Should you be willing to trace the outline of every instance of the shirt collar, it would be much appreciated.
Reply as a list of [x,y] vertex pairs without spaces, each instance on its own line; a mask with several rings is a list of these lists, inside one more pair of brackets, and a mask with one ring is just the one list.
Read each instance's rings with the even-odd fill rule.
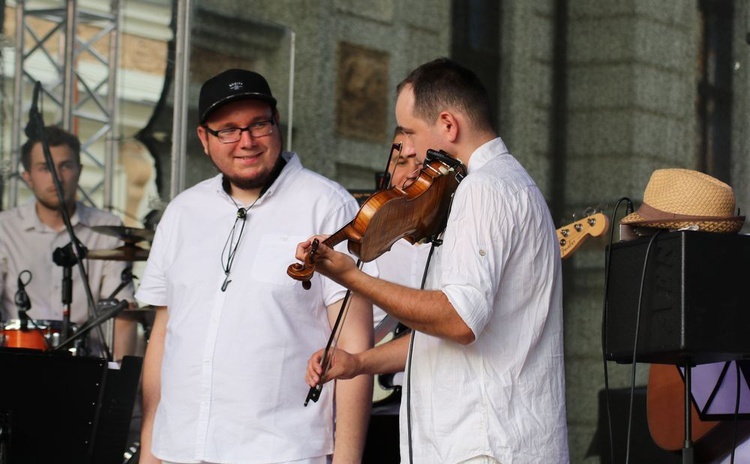
[[[36,199],[23,204],[18,207],[19,215],[21,219],[21,223],[24,230],[51,230],[48,226],[42,223],[37,214],[36,209]],[[76,206],[75,213],[70,218],[72,226],[74,227],[80,223],[84,225],[89,226],[90,215],[80,202],[76,202]]]
[[509,151],[501,138],[499,137],[489,141],[482,145],[473,152],[470,158],[467,168],[467,174],[475,170],[479,169],[491,160],[500,156],[509,154]]

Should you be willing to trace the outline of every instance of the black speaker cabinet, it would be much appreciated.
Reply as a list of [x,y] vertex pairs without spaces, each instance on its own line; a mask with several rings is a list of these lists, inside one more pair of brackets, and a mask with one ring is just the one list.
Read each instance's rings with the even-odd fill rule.
[[648,254],[648,263],[644,265],[651,236],[611,245],[611,262],[605,312],[605,354],[607,359],[622,363],[632,363],[641,289],[643,296],[640,311],[639,333],[635,361],[640,362],[675,364],[688,362],[694,364],[750,358],[750,237],[743,235],[688,231],[676,231],[657,235]]

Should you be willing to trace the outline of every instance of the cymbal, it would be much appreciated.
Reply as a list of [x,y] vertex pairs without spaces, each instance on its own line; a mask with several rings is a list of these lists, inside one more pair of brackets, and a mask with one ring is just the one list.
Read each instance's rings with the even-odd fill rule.
[[103,260],[126,261],[144,261],[148,259],[149,250],[141,248],[133,244],[127,244],[118,248],[107,250],[89,250],[86,256],[88,259]]
[[127,227],[123,226],[116,226],[104,225],[102,226],[92,226],[91,229],[99,233],[117,237],[127,243],[135,243],[146,240],[147,241],[152,241],[155,233],[153,230]]

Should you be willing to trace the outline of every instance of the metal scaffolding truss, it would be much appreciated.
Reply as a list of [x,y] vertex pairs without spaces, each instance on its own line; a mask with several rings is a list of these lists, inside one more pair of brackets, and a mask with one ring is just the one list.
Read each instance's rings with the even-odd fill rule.
[[[112,188],[118,136],[116,120],[117,112],[117,76],[121,9],[119,0],[111,0],[109,11],[91,11],[78,8],[76,0],[36,1],[18,0],[16,8],[16,44],[13,128],[11,138],[11,166],[18,166],[23,128],[27,119],[25,112],[31,106],[32,88],[38,80],[42,89],[39,106],[45,116],[45,125],[56,124],[78,135],[81,140],[82,162],[87,165],[87,173],[95,172],[79,188],[79,193],[87,203],[95,204],[94,198],[102,194],[104,208],[112,205]],[[16,206],[18,199],[19,176],[15,175],[10,179],[8,193],[8,207]]]

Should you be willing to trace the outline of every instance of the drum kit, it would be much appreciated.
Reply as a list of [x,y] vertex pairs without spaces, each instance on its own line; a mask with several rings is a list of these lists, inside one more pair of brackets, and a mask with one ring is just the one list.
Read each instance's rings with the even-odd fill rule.
[[148,249],[141,248],[136,244],[142,241],[152,241],[154,237],[154,231],[149,229],[142,229],[119,226],[105,226],[93,226],[92,229],[96,232],[117,237],[124,242],[124,245],[111,250],[88,250],[87,259],[111,260],[120,261],[145,261],[148,257]]
[[[20,319],[12,319],[0,324],[0,348],[20,348],[45,351],[58,347],[61,342],[61,321],[51,320],[37,320],[24,317]],[[113,226],[105,225],[91,227],[95,232],[116,237],[122,241],[123,245],[113,249],[89,250],[86,254],[86,259],[135,262],[148,260],[149,250],[138,246],[139,242],[147,241],[151,242],[154,237],[154,230],[120,226]],[[139,319],[154,311],[150,306],[142,308],[126,308],[123,314],[130,314]],[[77,331],[77,327],[73,327],[73,331]]]

